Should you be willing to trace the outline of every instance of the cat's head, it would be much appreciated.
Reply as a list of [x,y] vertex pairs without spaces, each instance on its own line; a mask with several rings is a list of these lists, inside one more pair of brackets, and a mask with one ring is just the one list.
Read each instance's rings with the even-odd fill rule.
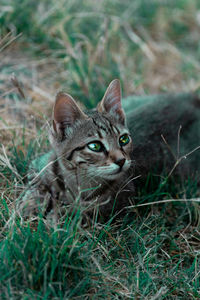
[[57,96],[53,112],[53,124],[52,128],[53,144],[55,150],[59,158],[59,162],[63,171],[68,170],[79,170],[87,179],[92,177],[104,180],[115,180],[121,177],[129,168],[131,164],[131,160],[130,155],[132,151],[132,142],[130,134],[126,125],[125,115],[121,105],[121,93],[120,82],[116,79],[111,82],[103,98],[94,111],[83,111],[73,99],[70,95],[60,92]]

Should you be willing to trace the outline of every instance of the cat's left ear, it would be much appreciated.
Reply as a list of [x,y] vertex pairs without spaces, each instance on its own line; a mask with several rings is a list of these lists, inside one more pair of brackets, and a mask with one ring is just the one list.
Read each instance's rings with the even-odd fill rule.
[[59,139],[63,140],[64,139],[66,130],[74,125],[75,122],[78,121],[87,119],[87,115],[83,112],[74,99],[68,94],[60,92],[57,95],[53,111],[53,127],[54,135],[56,135]]
[[97,107],[97,110],[102,113],[108,113],[113,115],[117,117],[120,122],[124,125],[125,123],[125,114],[121,104],[121,90],[120,81],[117,79],[116,79],[111,82],[106,91],[103,98]]

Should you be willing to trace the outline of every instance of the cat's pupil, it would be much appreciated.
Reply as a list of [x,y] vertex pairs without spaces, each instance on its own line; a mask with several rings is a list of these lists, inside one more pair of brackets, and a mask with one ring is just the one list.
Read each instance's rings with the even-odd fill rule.
[[91,150],[97,152],[99,152],[103,151],[103,145],[99,142],[92,142],[88,144],[87,147]]
[[124,146],[128,144],[130,142],[130,138],[128,134],[126,134],[122,135],[119,139],[119,142],[120,146]]

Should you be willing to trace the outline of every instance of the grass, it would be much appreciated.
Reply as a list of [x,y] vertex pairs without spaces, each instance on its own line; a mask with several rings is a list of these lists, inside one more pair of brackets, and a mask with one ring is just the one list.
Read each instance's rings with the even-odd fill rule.
[[[198,203],[184,200],[199,197],[199,186],[189,179],[184,182],[167,181],[161,187],[159,177],[157,182],[150,176],[133,203],[123,218],[119,218],[114,222],[108,221],[103,223],[95,221],[88,227],[81,226],[82,213],[79,209],[73,217],[68,216],[57,223],[46,220],[39,216],[34,220],[22,220],[15,210],[18,195],[24,188],[29,163],[40,154],[45,152],[49,146],[47,130],[55,95],[58,90],[66,90],[88,107],[93,107],[102,96],[109,82],[116,77],[122,80],[124,96],[135,94],[148,94],[162,92],[192,91],[199,88],[200,51],[199,36],[199,25],[200,4],[198,0],[158,1],[153,0],[121,1],[112,0],[104,1],[65,1],[6,1],[2,0],[0,6],[0,141],[2,145],[0,155],[0,225],[1,229],[0,256],[0,299],[160,299],[200,299],[200,258],[199,245],[200,237],[199,228],[200,212]],[[26,97],[22,96],[10,81],[13,71],[22,87]],[[164,202],[168,199],[183,199],[182,202]],[[159,204],[149,204],[160,200]]]
[[[96,299],[106,298],[123,299],[143,299],[157,296],[157,299],[168,299],[189,297],[197,300],[199,296],[199,254],[198,250],[199,234],[197,223],[198,219],[194,214],[195,208],[192,203],[172,203],[170,204],[147,208],[143,211],[135,209],[123,219],[113,224],[109,222],[103,224],[95,223],[90,227],[85,229],[80,226],[81,216],[79,210],[72,219],[66,218],[64,222],[50,226],[46,220],[39,218],[38,222],[29,221],[23,222],[17,217],[9,224],[3,226],[1,249],[1,258],[3,263],[0,267],[1,273],[1,289],[3,298],[20,298],[23,294],[24,299],[35,298],[40,299],[83,299],[87,298]],[[9,217],[9,210],[5,201],[3,203],[4,209],[3,213],[4,219]],[[155,200],[155,195],[148,195],[149,199],[144,201]],[[160,193],[163,199],[164,193]]]

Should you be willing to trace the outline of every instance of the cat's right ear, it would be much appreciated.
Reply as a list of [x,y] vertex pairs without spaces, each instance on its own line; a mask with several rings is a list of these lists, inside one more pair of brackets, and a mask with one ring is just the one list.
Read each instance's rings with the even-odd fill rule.
[[63,139],[65,132],[66,129],[74,124],[77,120],[85,119],[88,117],[84,113],[79,107],[73,98],[68,94],[61,92],[57,94],[55,104],[53,110],[53,129],[56,135],[57,135],[62,139]]
[[125,122],[125,115],[124,111],[122,107],[121,100],[121,90],[120,81],[117,79],[116,79],[111,82],[106,91],[103,98],[97,107],[97,110],[102,113],[108,113],[117,117],[120,123],[121,122],[124,126]]

